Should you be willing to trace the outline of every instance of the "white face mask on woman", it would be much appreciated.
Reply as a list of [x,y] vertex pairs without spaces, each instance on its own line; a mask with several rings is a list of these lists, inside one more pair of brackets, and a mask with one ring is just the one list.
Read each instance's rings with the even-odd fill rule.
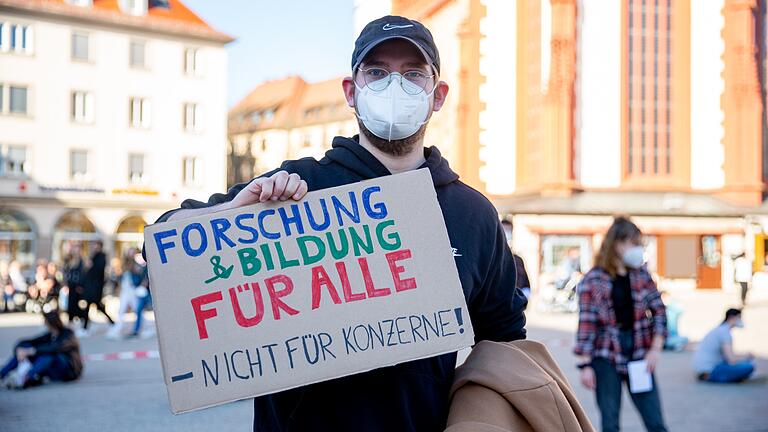
[[622,256],[622,260],[625,265],[631,268],[637,269],[641,267],[644,263],[644,250],[643,246],[635,245],[637,246],[632,246],[626,249]]
[[[416,133],[422,125],[426,123],[430,107],[429,98],[434,91],[428,93],[409,81],[403,78],[401,74],[393,72],[390,77],[388,86],[380,91],[374,91],[366,85],[360,88],[355,82],[357,115],[369,131],[379,138],[390,141],[404,139]],[[408,92],[404,91],[404,87],[408,88]]]

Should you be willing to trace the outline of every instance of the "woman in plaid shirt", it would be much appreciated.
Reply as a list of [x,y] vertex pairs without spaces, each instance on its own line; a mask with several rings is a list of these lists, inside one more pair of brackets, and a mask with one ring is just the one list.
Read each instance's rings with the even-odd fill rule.
[[[583,278],[578,288],[580,311],[576,345],[573,352],[578,356],[581,382],[585,387],[595,390],[597,403],[600,410],[603,431],[619,431],[619,416],[621,401],[622,382],[628,383],[627,362],[646,359],[649,372],[653,373],[666,338],[666,319],[665,308],[655,283],[644,265],[642,235],[638,227],[626,217],[617,217],[607,232],[596,259],[596,264]],[[654,379],[653,390],[643,393],[631,393],[631,397],[643,420],[648,431],[667,431],[664,423],[658,389]]]

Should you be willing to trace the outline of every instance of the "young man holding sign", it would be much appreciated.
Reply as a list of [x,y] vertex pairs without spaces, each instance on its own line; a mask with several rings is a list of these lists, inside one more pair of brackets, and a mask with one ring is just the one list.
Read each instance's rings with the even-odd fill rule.
[[[268,201],[300,200],[309,192],[422,168],[429,169],[444,219],[476,340],[510,341],[525,338],[524,297],[515,289],[515,266],[495,209],[484,196],[461,182],[436,147],[424,148],[423,139],[431,113],[441,109],[448,92],[448,84],[439,80],[440,58],[430,32],[418,22],[395,16],[387,16],[369,23],[357,39],[352,57],[352,76],[344,79],[343,90],[349,105],[355,109],[361,134],[351,138],[335,137],[332,147],[320,161],[309,158],[284,162],[280,168],[244,184],[236,185],[226,194],[215,194],[205,203],[186,199],[180,209],[166,213],[158,222],[181,219]],[[456,362],[456,353],[450,353],[305,386],[254,399],[254,431],[438,431],[445,427],[449,405],[448,397]]]

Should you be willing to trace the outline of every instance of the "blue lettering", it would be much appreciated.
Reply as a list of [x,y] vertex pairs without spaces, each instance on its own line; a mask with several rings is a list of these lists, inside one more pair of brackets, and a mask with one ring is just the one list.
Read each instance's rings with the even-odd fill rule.
[[351,220],[356,223],[360,223],[360,217],[358,205],[355,196],[354,192],[350,191],[349,193],[350,203],[352,208],[352,212],[342,204],[336,196],[332,196],[331,198],[338,221],[340,226],[344,225],[341,215],[342,212],[346,214]]
[[278,212],[283,224],[284,229],[287,236],[289,236],[292,234],[290,226],[292,224],[296,225],[296,230],[298,234],[304,234],[304,229],[299,210],[299,206],[296,204],[292,204],[290,207],[293,216],[288,216],[285,207],[278,208]]
[[275,214],[275,209],[267,209],[260,212],[258,218],[258,222],[259,228],[263,236],[268,239],[275,239],[275,240],[280,238],[280,234],[272,232],[266,230],[264,226],[264,220],[266,216]]
[[236,244],[224,234],[231,226],[231,222],[229,220],[222,218],[217,218],[210,221],[213,233],[216,248],[217,252],[221,250],[221,240],[223,240],[228,246],[232,248],[236,246]]
[[371,200],[370,196],[375,192],[380,192],[380,186],[373,186],[367,188],[362,191],[362,195],[363,205],[367,215],[373,219],[382,219],[386,217],[388,213],[386,206],[383,202],[379,202],[375,204],[371,208]]
[[[182,241],[183,247],[187,255],[194,257],[201,255],[205,250],[207,246],[207,236],[203,227],[200,223],[193,223],[186,226],[182,233]],[[189,237],[190,231],[194,230],[193,229],[198,231],[200,235],[200,245],[198,249],[193,249],[190,244]]]
[[177,235],[177,231],[175,229],[157,232],[153,235],[161,260],[163,264],[167,263],[167,257],[165,251],[175,247],[175,242],[171,241],[167,242],[168,243],[161,241],[165,238],[175,236]]
[[321,231],[327,229],[330,225],[330,219],[328,211],[326,202],[324,198],[320,198],[319,201],[321,206],[323,217],[323,222],[318,225],[313,215],[308,201],[304,201],[304,207],[307,214],[309,223],[313,230],[317,231]]
[[239,214],[235,219],[235,223],[238,228],[251,234],[251,239],[238,238],[238,242],[245,244],[251,244],[256,242],[258,238],[258,230],[250,226],[243,224],[241,220],[248,219],[253,219],[255,215],[253,213]]

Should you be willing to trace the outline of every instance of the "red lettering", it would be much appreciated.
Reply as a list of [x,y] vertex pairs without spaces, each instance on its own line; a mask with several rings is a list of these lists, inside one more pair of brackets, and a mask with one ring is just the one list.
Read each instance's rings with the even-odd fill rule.
[[191,300],[192,307],[194,312],[200,340],[207,339],[208,335],[205,320],[217,316],[217,312],[215,308],[203,310],[201,306],[207,304],[222,300],[222,293],[217,291],[196,297]]
[[413,289],[417,288],[415,278],[400,279],[400,273],[406,270],[404,267],[397,265],[396,261],[411,258],[411,253],[410,249],[404,249],[386,254],[385,256],[388,262],[393,279],[395,288],[397,292]]
[[358,262],[364,281],[366,287],[366,291],[369,298],[390,295],[392,291],[388,288],[375,288],[374,283],[372,279],[366,258],[359,258]]
[[364,293],[353,293],[352,290],[347,272],[346,267],[344,262],[336,262],[335,265],[341,281],[344,298],[345,302],[349,302],[361,300],[364,300],[366,297]]
[[229,288],[229,294],[236,321],[242,327],[247,327],[254,326],[260,323],[264,314],[264,308],[262,296],[260,291],[260,287],[258,283],[251,283],[249,288],[247,283],[237,286],[237,291],[243,291],[248,290],[252,291],[256,311],[254,316],[249,318],[245,317],[240,306],[235,287]]
[[[289,295],[293,289],[293,284],[291,279],[284,275],[277,275],[266,279],[265,282],[269,296],[270,296],[272,310],[275,321],[280,319],[280,308],[290,315],[295,315],[299,313],[299,311],[292,308],[279,298]],[[285,288],[279,291],[274,290],[277,283],[283,284]]]
[[321,299],[321,286],[325,285],[329,293],[334,304],[340,304],[341,300],[337,292],[336,288],[333,284],[329,276],[322,266],[317,266],[312,268],[312,310],[316,309],[319,307]]

